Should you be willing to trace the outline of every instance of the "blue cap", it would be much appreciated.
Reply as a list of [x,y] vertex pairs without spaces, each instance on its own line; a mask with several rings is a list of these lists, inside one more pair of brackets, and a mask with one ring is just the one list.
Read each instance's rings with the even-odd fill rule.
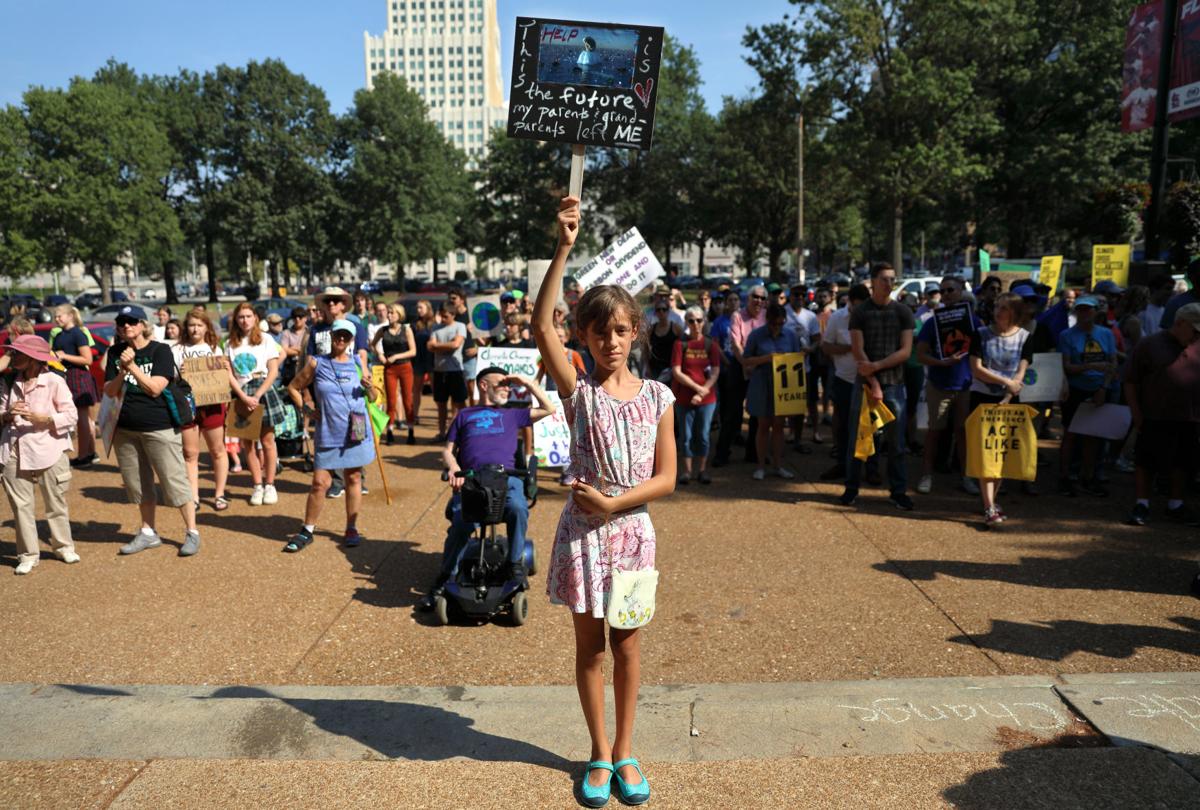
[[343,331],[347,332],[352,336],[356,336],[357,329],[354,323],[348,319],[336,319],[332,325],[330,331],[333,332]]
[[1029,284],[1016,284],[1010,290],[1010,292],[1024,298],[1036,298],[1040,297],[1035,288]]
[[1075,303],[1076,308],[1083,306],[1094,308],[1097,308],[1099,303],[1097,297],[1090,295],[1085,295],[1078,298]]
[[1110,280],[1103,280],[1094,286],[1092,291],[1094,294],[1109,295],[1120,295],[1126,291],[1114,282]]
[[142,307],[134,305],[126,305],[119,310],[116,317],[130,318],[142,321],[148,320],[148,316],[146,312]]

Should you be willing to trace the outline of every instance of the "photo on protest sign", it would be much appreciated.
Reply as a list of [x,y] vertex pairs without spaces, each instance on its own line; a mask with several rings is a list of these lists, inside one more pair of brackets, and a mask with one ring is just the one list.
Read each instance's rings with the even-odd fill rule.
[[939,359],[946,359],[968,352],[975,332],[975,325],[970,303],[965,302],[940,308],[933,312],[937,351]]
[[1022,401],[1028,403],[1054,403],[1060,401],[1063,393],[1065,379],[1061,353],[1056,352],[1034,353],[1032,362],[1026,371],[1020,396]]
[[516,26],[507,135],[513,137],[572,144],[649,149],[652,144],[663,36],[663,28],[635,25],[518,17]]
[[664,275],[665,271],[635,226],[619,237],[599,254],[584,265],[576,272],[575,277],[583,290],[602,285],[617,285],[626,289],[631,295],[635,295]]
[[184,359],[180,372],[191,387],[194,400],[196,406],[205,406],[221,404],[230,401],[232,394],[225,358],[219,355],[208,355]]
[[496,337],[502,334],[504,330],[502,314],[499,295],[471,297],[467,302],[467,309],[469,320],[469,330],[473,337]]
[[[536,377],[540,361],[540,353],[537,349],[485,346],[478,349],[478,361],[477,366],[480,370],[493,365],[503,369],[507,374],[524,376],[532,380]],[[533,400],[530,393],[524,386],[514,386],[510,391],[510,401],[526,402]]]
[[555,413],[536,422],[533,427],[534,437],[534,453],[538,460],[539,467],[567,467],[570,459],[570,429],[557,392],[546,392],[547,399],[555,406]]

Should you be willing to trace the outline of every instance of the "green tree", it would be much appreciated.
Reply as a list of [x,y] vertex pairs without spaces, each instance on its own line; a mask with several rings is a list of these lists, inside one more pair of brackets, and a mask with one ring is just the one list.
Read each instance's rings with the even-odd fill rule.
[[0,111],[0,276],[18,278],[31,274],[38,269],[42,248],[34,235],[32,187],[31,183],[33,154],[24,115],[18,107],[6,106]]

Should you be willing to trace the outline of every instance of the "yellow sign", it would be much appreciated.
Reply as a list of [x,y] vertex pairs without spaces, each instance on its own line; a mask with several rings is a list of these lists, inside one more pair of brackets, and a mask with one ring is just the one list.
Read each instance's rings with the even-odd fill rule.
[[805,353],[792,353],[772,354],[771,359],[773,382],[774,416],[803,415],[807,414],[807,402],[805,364]]
[[385,367],[382,365],[376,365],[371,367],[372,375],[372,383],[377,393],[381,393],[385,391]]
[[1131,249],[1129,245],[1094,245],[1092,261],[1092,288],[1102,281],[1109,280],[1124,288],[1128,284]]
[[855,446],[855,458],[864,462],[875,454],[874,433],[881,429],[895,420],[895,416],[882,400],[874,400],[870,395],[870,387],[863,386],[861,407],[857,427]]
[[980,405],[966,420],[967,447],[967,475],[974,478],[1009,479],[1031,481],[1036,479],[1037,457],[1037,440],[1033,421],[1038,411],[1027,405],[1010,404],[1006,405]]
[[1056,256],[1042,256],[1039,277],[1039,283],[1050,287],[1050,291],[1049,295],[1052,297],[1057,293],[1061,277],[1061,273],[1063,258],[1060,254]]

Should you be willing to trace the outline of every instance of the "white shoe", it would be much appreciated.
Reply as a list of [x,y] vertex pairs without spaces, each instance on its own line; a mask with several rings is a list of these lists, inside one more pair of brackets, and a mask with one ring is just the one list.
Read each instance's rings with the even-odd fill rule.
[[14,571],[14,574],[19,575],[26,575],[32,572],[32,570],[38,565],[37,560],[27,560],[19,562]]
[[779,467],[776,471],[777,476],[784,479],[794,479],[796,474],[789,469],[785,467]]
[[255,486],[249,501],[250,505],[255,506],[259,506],[263,505],[265,495],[263,486]]
[[54,551],[55,556],[63,562],[67,564],[71,564],[78,563],[81,558],[75,551],[67,549]]
[[922,475],[916,487],[916,491],[920,494],[929,494],[932,489],[933,480],[932,475]]
[[262,503],[268,505],[278,504],[278,496],[277,491],[274,485],[266,485],[263,492]]
[[765,470],[761,468],[756,469],[752,475],[753,480],[760,481],[765,480]]

